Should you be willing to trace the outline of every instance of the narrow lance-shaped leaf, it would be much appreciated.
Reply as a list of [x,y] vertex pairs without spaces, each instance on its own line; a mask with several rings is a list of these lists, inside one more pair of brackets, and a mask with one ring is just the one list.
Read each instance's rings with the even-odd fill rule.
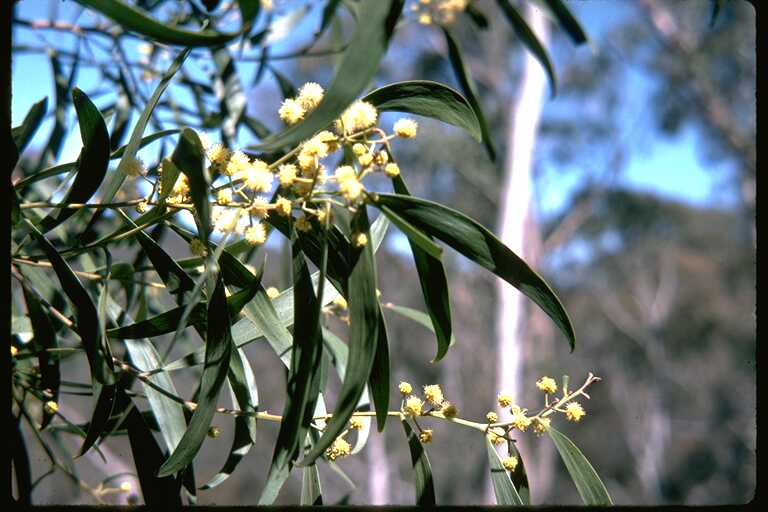
[[[320,317],[320,304],[312,288],[312,280],[294,230],[293,245],[293,272],[295,301],[294,306],[294,322],[293,347],[287,385],[287,394],[279,432],[266,485],[258,504],[272,504],[288,475],[294,462],[298,457],[311,422],[319,390],[319,373],[323,344],[319,321]],[[318,291],[321,296],[324,280],[325,268],[321,266],[321,277]],[[323,245],[321,260],[326,262],[327,244]]]
[[546,4],[554,15],[561,26],[568,34],[574,43],[578,45],[588,42],[587,36],[581,25],[562,0],[545,0]]
[[579,449],[563,434],[550,426],[548,433],[553,442],[571,477],[584,504],[595,506],[605,506],[613,504],[605,486],[590,463]]
[[240,33],[221,33],[209,30],[191,31],[160,22],[149,16],[141,10],[125,3],[120,0],[75,0],[80,4],[104,15],[118,23],[123,29],[147,36],[155,41],[168,44],[192,47],[223,45],[237,37]]
[[231,448],[227,458],[221,470],[204,485],[201,490],[211,489],[221,484],[232,474],[239,463],[243,460],[254,444],[256,439],[256,419],[255,414],[258,409],[258,395],[252,369],[243,350],[237,348],[232,353],[228,378],[233,397],[233,403],[236,403],[240,410],[250,414],[240,415],[235,418],[235,430]]
[[[112,173],[105,186],[101,201],[105,203],[112,201],[127,176],[126,171],[134,162],[142,140],[142,135],[162,95],[170,83],[171,79],[181,67],[191,50],[188,48],[179,52],[161,79],[137,121],[116,172]],[[91,218],[88,225],[88,230],[100,217],[103,211],[97,211]],[[159,209],[155,208],[146,214],[150,214]]]
[[315,464],[310,465],[310,466],[303,468],[302,474],[301,505],[314,506],[319,506],[323,504],[322,495],[322,491],[319,476],[318,466]]
[[557,83],[554,69],[547,52],[533,31],[518,11],[510,4],[509,0],[497,0],[497,3],[509,22],[518,37],[545,69],[549,80],[553,98],[556,94],[557,90]]
[[509,454],[517,458],[518,462],[513,471],[510,472],[510,478],[521,499],[526,506],[530,505],[530,488],[524,462],[522,457],[513,442],[507,441]]
[[120,391],[121,410],[130,407],[130,411],[127,416],[125,422],[128,432],[133,459],[145,503],[150,507],[168,507],[177,508],[181,506],[181,498],[180,494],[181,482],[180,478],[172,476],[158,477],[157,472],[165,458],[164,454],[144,420],[141,414],[124,392]]
[[52,266],[61,284],[62,289],[71,302],[76,312],[78,332],[85,348],[92,376],[100,383],[107,384],[114,382],[111,360],[107,361],[102,352],[102,339],[97,311],[87,291],[69,266],[45,237],[30,223],[26,221],[33,235],[41,246]]
[[9,419],[7,425],[11,426],[11,442],[10,457],[14,470],[19,503],[23,505],[32,505],[31,496],[32,489],[31,476],[31,468],[26,446],[20,427],[20,422],[18,418],[14,417],[13,413],[9,410]]
[[47,108],[47,96],[42,100],[33,104],[22,122],[22,124],[12,129],[12,134],[13,140],[17,148],[19,154],[23,153],[30,140],[39,127],[45,115]]
[[206,244],[211,229],[210,222],[210,203],[208,197],[211,184],[209,174],[204,164],[204,157],[205,153],[197,133],[189,128],[183,129],[176,148],[171,158],[176,166],[188,176],[190,192],[195,209],[195,217],[201,241]]
[[233,345],[231,335],[230,319],[227,307],[223,281],[220,274],[209,303],[208,312],[208,326],[206,340],[206,356],[196,408],[186,431],[179,444],[157,473],[159,477],[167,476],[185,469],[192,461],[199,450],[206,435],[216,409],[218,395],[228,372]]
[[[162,281],[167,286],[170,293],[180,293],[194,289],[194,282],[184,270],[178,265],[173,257],[172,257],[144,232],[139,230],[134,235],[149,258]],[[124,222],[133,228],[137,227],[130,218],[121,210],[117,210]]]
[[253,148],[262,151],[272,151],[288,146],[294,145],[308,138],[334,121],[361,93],[376,73],[404,4],[404,0],[364,0],[359,6],[360,12],[365,13],[365,21],[358,23],[342,61],[338,68],[334,79],[320,104],[301,122],[269,138]]
[[[445,355],[453,341],[450,305],[447,278],[443,264],[439,259],[432,256],[409,239],[410,245],[420,282],[423,296],[432,324],[432,328],[435,333],[438,347],[434,362],[441,360]],[[403,177],[398,175],[393,181],[393,186],[396,193],[402,195],[411,196]]]
[[448,123],[463,129],[479,142],[483,136],[480,118],[469,100],[453,89],[441,83],[424,80],[415,80],[393,83],[376,89],[365,96],[363,100],[371,103],[380,111],[392,111],[405,112],[432,118]]
[[369,387],[376,414],[378,432],[383,432],[388,416],[389,405],[390,377],[389,346],[385,319],[383,314],[380,309],[378,318],[379,324],[377,333],[378,337],[376,344],[376,350],[371,372],[369,379]]
[[447,28],[443,27],[443,31],[449,51],[449,58],[457,80],[471,107],[477,118],[482,135],[482,140],[491,161],[496,161],[496,151],[493,142],[493,138],[480,102],[477,88],[468,68],[464,62],[460,48],[458,43]]
[[[104,120],[98,109],[91,101],[86,94],[76,87],[72,92],[73,101],[77,114],[81,137],[84,146],[76,165],[78,171],[75,178],[62,203],[86,203],[98,189],[106,173],[110,155],[109,136]],[[43,233],[49,231],[76,213],[78,209],[64,208],[42,220],[40,227]]]
[[[59,389],[61,380],[58,357],[53,357],[49,349],[54,349],[58,347],[56,333],[46,312],[35,294],[24,285],[23,290],[33,336],[34,347],[38,353],[38,360],[41,382],[41,389],[46,390],[52,401],[58,402]],[[49,423],[53,415],[44,407],[40,430],[44,429]]]
[[415,482],[415,505],[422,507],[432,507],[436,504],[433,478],[431,466],[425,449],[418,437],[409,425],[407,421],[402,421],[409,447],[414,474]]
[[[348,282],[350,323],[349,336],[349,355],[346,375],[342,384],[332,418],[322,436],[300,463],[304,466],[310,464],[327,449],[345,427],[355,409],[368,381],[376,354],[376,344],[378,339],[379,319],[379,306],[376,294],[376,273],[372,247],[369,242],[359,251]],[[356,233],[369,233],[369,225],[366,208],[362,206],[352,219],[352,230]]]
[[384,194],[377,194],[375,202],[389,207],[421,230],[443,241],[465,256],[508,282],[537,304],[555,323],[568,340],[572,351],[575,347],[575,334],[569,317],[558,297],[541,277],[488,230],[462,213],[437,203],[409,196]]
[[117,390],[117,385],[105,385],[101,387],[97,401],[88,428],[87,434],[79,452],[78,457],[86,453],[106,429],[114,407]]
[[492,483],[496,499],[498,505],[510,506],[511,505],[524,505],[523,501],[512,482],[508,473],[504,467],[494,447],[486,436],[485,440],[489,462]]

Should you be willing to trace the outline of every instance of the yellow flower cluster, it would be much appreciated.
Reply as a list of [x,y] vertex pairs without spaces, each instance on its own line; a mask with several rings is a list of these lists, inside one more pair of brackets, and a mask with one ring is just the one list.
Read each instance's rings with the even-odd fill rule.
[[433,437],[433,433],[432,429],[424,429],[424,430],[420,432],[419,437],[420,442],[424,444],[430,443],[432,441]]
[[268,298],[273,299],[277,298],[278,297],[280,293],[278,289],[274,287],[268,287],[266,290],[266,294]]
[[419,397],[414,395],[410,395],[405,401],[404,408],[404,413],[415,416],[419,416],[423,413],[424,402]]
[[504,468],[508,471],[514,471],[518,464],[518,460],[517,457],[511,456],[504,458],[501,462]]
[[404,395],[410,395],[412,392],[412,387],[410,383],[406,382],[400,382],[399,386],[398,387],[399,392]]
[[318,83],[310,82],[303,85],[299,91],[299,95],[295,98],[288,98],[284,100],[278,112],[279,117],[285,122],[290,125],[294,124],[302,120],[307,113],[315,109],[322,100],[324,95],[324,90]]
[[347,457],[351,452],[351,447],[349,443],[341,437],[338,437],[326,451],[326,455],[329,460],[334,461],[338,458]]
[[376,124],[378,117],[377,109],[371,104],[362,100],[358,100],[353,103],[344,111],[339,119],[335,123],[335,128],[339,133],[350,134],[372,127]]
[[441,405],[444,399],[442,390],[439,385],[435,384],[436,385],[425,385],[423,388],[425,397],[427,401],[433,405],[437,406]]
[[418,0],[411,5],[411,10],[420,24],[427,25],[435,23],[442,25],[448,25],[454,22],[456,17],[457,13],[464,11],[468,4],[468,0]]
[[552,378],[545,376],[543,376],[540,380],[535,383],[538,389],[546,393],[551,394],[555,393],[557,390],[557,385],[556,381]]
[[364,427],[362,420],[358,418],[354,417],[350,420],[350,428],[354,430],[360,430]]
[[522,409],[517,406],[512,406],[511,410],[512,414],[510,421],[512,426],[513,426],[522,432],[526,430],[531,423],[533,421],[525,415],[526,409]]
[[565,411],[566,418],[571,421],[577,422],[586,414],[581,405],[577,402],[571,402],[566,404]]

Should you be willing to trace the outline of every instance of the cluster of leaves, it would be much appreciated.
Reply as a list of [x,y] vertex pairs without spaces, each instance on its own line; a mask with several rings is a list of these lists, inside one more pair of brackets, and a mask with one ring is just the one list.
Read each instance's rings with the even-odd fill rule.
[[[436,362],[445,356],[453,340],[447,280],[439,240],[520,290],[550,316],[574,350],[576,338],[566,311],[548,284],[486,228],[457,210],[410,195],[402,174],[392,176],[393,193],[366,192],[362,201],[335,209],[334,221],[310,230],[296,230],[296,218],[267,215],[268,235],[275,229],[291,242],[292,286],[273,298],[261,284],[263,266],[254,272],[247,264],[256,252],[244,241],[212,240],[210,197],[213,185],[198,132],[190,127],[163,128],[158,116],[164,93],[195,48],[206,48],[217,67],[213,87],[182,74],[179,84],[188,88],[200,108],[194,117],[201,128],[219,127],[223,143],[233,144],[242,125],[260,140],[248,153],[272,164],[296,150],[303,142],[330,126],[361,95],[374,77],[403,11],[403,0],[327,1],[315,42],[345,7],[359,23],[342,53],[336,73],[321,103],[301,121],[276,134],[248,114],[228,43],[239,41],[260,48],[267,57],[269,28],[253,32],[263,14],[260,2],[242,0],[216,12],[218,2],[204,2],[210,13],[190,1],[190,9],[175,13],[175,24],[160,22],[161,2],[141,2],[135,7],[121,1],[78,0],[84,7],[111,20],[116,31],[92,28],[108,38],[135,37],[158,44],[183,46],[145,103],[127,144],[118,147],[137,99],[100,111],[86,93],[72,86],[73,78],[60,80],[60,55],[50,56],[58,80],[54,129],[38,165],[14,183],[12,197],[12,272],[27,306],[13,317],[14,397],[18,413],[11,418],[16,433],[12,456],[20,499],[29,501],[34,487],[20,430],[22,417],[44,445],[40,430],[65,430],[82,437],[80,456],[117,433],[128,434],[144,499],[149,504],[180,504],[182,485],[191,501],[197,493],[192,466],[216,414],[230,414],[236,423],[234,441],[223,468],[201,488],[214,488],[227,478],[256,442],[257,422],[272,417],[260,412],[256,380],[242,347],[265,339],[288,370],[286,399],[269,475],[259,503],[272,504],[294,466],[304,468],[304,500],[312,504],[321,500],[317,465],[357,411],[374,409],[378,431],[384,430],[389,410],[390,378],[387,329],[377,296],[375,254],[391,221],[408,237],[428,313],[406,312],[432,327],[437,341]],[[448,28],[442,27],[464,95],[436,82],[405,81],[375,89],[362,98],[381,111],[399,111],[433,118],[463,128],[495,155],[472,81]],[[179,136],[161,176],[154,165],[146,178],[162,193],[154,207],[133,218],[127,213],[142,200],[121,201],[142,146]],[[553,439],[587,504],[611,502],[584,456],[559,432]],[[90,388],[96,400],[89,423],[70,423],[58,408],[59,398],[75,387]],[[522,40],[545,65],[555,90],[554,72],[546,52],[517,10],[506,0],[497,3]],[[69,103],[76,111],[83,147],[76,162],[47,166],[60,153]],[[494,449],[488,450],[499,503],[522,503],[519,480],[500,467]],[[326,328],[321,310],[340,295],[349,304],[349,340],[345,343]],[[21,125],[13,129],[17,163],[47,113],[46,99],[33,106]],[[204,254],[177,260],[155,240],[167,227],[189,244],[202,242]],[[423,503],[432,475],[423,448],[406,428],[416,473],[418,502]],[[93,381],[86,385],[61,379],[60,361],[85,354]],[[180,397],[170,373],[202,364],[202,374],[190,401]],[[181,358],[168,362],[168,354],[191,326],[205,343]],[[577,42],[586,40],[578,24],[559,0],[545,3]],[[167,201],[167,195],[181,172],[187,179],[192,206],[184,208]],[[343,383],[329,416],[323,395],[331,365]],[[53,204],[44,180],[65,175],[74,178],[60,201]],[[237,5],[241,21],[239,30],[225,33],[215,28]],[[127,247],[139,249],[134,261],[113,262],[111,251]],[[149,291],[163,287],[177,304],[168,310]],[[226,381],[236,409],[223,409],[216,404]],[[371,421],[365,418],[352,453],[363,449]],[[30,396],[45,405],[39,425],[30,413]],[[79,479],[46,447],[52,467]],[[185,229],[179,212],[192,211],[197,232]],[[465,11],[478,26],[487,25],[487,18],[475,8]],[[153,339],[167,334],[173,337],[162,356]],[[128,94],[131,82],[119,66],[117,81]],[[212,117],[204,105],[215,95],[220,113]],[[286,79],[273,70],[288,97],[292,92]],[[107,129],[106,112],[115,116],[115,128]],[[374,222],[369,222],[368,207],[381,213]],[[139,410],[137,398],[146,398],[149,410]],[[263,56],[258,75],[271,66]],[[114,284],[124,292],[125,301],[118,301]],[[34,211],[49,207],[53,212],[41,217]],[[143,280],[154,272],[162,283]],[[144,137],[150,123],[161,128]],[[159,431],[164,447],[156,441],[152,430]],[[58,282],[53,282],[44,269],[52,269]],[[361,233],[369,243],[356,243]]]

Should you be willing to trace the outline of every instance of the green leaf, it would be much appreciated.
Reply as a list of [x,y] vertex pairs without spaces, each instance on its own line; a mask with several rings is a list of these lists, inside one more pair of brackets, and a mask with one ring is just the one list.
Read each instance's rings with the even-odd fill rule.
[[40,101],[32,105],[32,106],[22,122],[22,124],[12,129],[12,134],[13,140],[20,155],[24,150],[41,124],[47,110],[47,104],[48,98],[46,97]]
[[237,4],[240,11],[241,17],[242,32],[244,33],[244,36],[249,34],[253,26],[255,20],[260,12],[261,4],[261,0],[237,0]]
[[711,0],[712,8],[710,20],[709,25],[710,28],[713,28],[718,18],[725,3],[725,0]]
[[[121,339],[136,339],[154,337],[173,332],[177,330],[186,305],[182,305],[150,318],[125,326],[107,330],[107,335],[112,338]],[[227,308],[231,318],[236,318],[240,312],[253,298],[259,289],[258,282],[256,286],[241,290],[227,298]],[[188,318],[187,324],[200,329],[207,329],[206,305],[202,304],[195,304]]]
[[210,221],[210,214],[211,208],[208,196],[211,185],[211,178],[204,163],[205,153],[197,133],[192,129],[184,128],[179,139],[177,146],[171,157],[175,165],[188,177],[190,192],[195,209],[195,217],[201,241],[206,245],[211,228]]
[[[40,371],[40,389],[50,391],[50,400],[58,402],[59,391],[61,382],[59,362],[59,357],[52,357],[48,349],[54,349],[58,347],[56,333],[47,314],[36,295],[22,283],[25,300],[29,317],[29,321],[33,334],[33,345],[38,354],[38,363]],[[44,429],[49,423],[53,416],[46,408],[42,408],[43,414],[40,429]]]
[[290,81],[287,77],[280,73],[277,69],[272,66],[268,66],[269,70],[271,71],[275,78],[281,91],[281,93],[284,99],[297,97],[297,92],[295,87]]
[[555,323],[568,340],[572,352],[575,347],[575,334],[569,317],[558,297],[541,277],[488,230],[478,223],[461,213],[440,204],[410,196],[383,194],[377,194],[375,202],[389,207],[419,229],[441,240],[471,260],[507,281],[536,303]]
[[509,453],[518,458],[518,463],[510,475],[511,480],[521,499],[526,506],[530,505],[530,489],[523,459],[519,452],[516,448],[514,443],[509,443],[508,441]]
[[9,408],[9,423],[6,425],[12,425],[11,437],[10,456],[11,462],[13,466],[18,496],[18,503],[24,505],[32,505],[31,496],[32,489],[31,476],[31,469],[30,462],[24,438],[21,431],[19,419],[15,417]]
[[[243,411],[255,414],[258,410],[258,394],[252,369],[243,350],[238,349],[232,352],[228,377],[234,403]],[[240,415],[235,418],[235,428],[233,441],[227,458],[222,468],[209,482],[202,486],[201,490],[211,489],[221,484],[232,474],[237,466],[244,458],[256,441],[256,419],[254,415]]]
[[455,90],[441,83],[424,80],[416,80],[393,83],[379,88],[366,95],[363,99],[373,104],[380,111],[392,111],[405,112],[432,118],[448,123],[463,129],[479,142],[483,137],[480,121],[469,100]]
[[110,384],[114,381],[111,360],[106,360],[102,350],[102,335],[99,328],[99,320],[96,308],[87,291],[70,267],[45,237],[30,223],[26,221],[32,233],[45,253],[53,268],[59,280],[62,289],[74,307],[77,324],[77,330],[86,352],[92,376],[101,384]]
[[496,161],[496,151],[493,142],[493,138],[478,97],[477,88],[469,70],[464,62],[460,48],[458,43],[447,28],[443,27],[443,31],[449,51],[449,57],[455,76],[475,115],[476,115],[482,136],[482,140],[491,161]]
[[[194,289],[194,282],[184,270],[176,263],[175,259],[162,249],[155,241],[142,231],[138,230],[134,235],[138,240],[143,249],[149,258],[158,274],[170,293],[180,293]],[[126,213],[118,209],[117,211],[126,223],[133,228],[137,227]]]
[[386,206],[382,206],[381,210],[389,219],[393,223],[406,235],[411,243],[419,247],[425,253],[435,259],[440,260],[442,256],[442,248],[433,242],[429,237],[402,218]]
[[[287,394],[280,427],[268,476],[268,483],[259,500],[259,504],[269,504],[273,503],[280,488],[276,483],[284,481],[294,462],[298,457],[311,422],[320,389],[320,365],[323,347],[322,333],[320,327],[320,313],[321,305],[313,291],[311,277],[298,241],[295,235],[293,241],[293,276],[295,297],[293,347],[287,385]],[[322,296],[322,288],[324,284],[325,266],[321,264],[318,296]],[[323,264],[327,261],[327,244],[324,244],[321,258]]]
[[[107,182],[101,201],[106,203],[112,201],[115,195],[120,188],[126,177],[125,169],[132,164],[141,145],[142,135],[162,95],[170,83],[171,79],[181,67],[191,50],[188,48],[178,53],[169,67],[164,74],[137,121],[116,172],[112,173],[111,177]],[[89,223],[89,228],[99,217],[99,212],[95,212]],[[155,208],[144,215],[148,215],[159,208]]]
[[269,138],[253,148],[258,150],[267,152],[294,145],[310,137],[330,124],[358,97],[376,73],[404,4],[404,0],[363,0],[359,6],[360,12],[365,13],[365,21],[358,24],[332,82],[320,104],[304,120]]
[[77,457],[84,455],[106,429],[114,407],[117,390],[117,385],[103,385],[101,388],[89,425],[86,437]]
[[179,444],[157,473],[159,477],[167,476],[181,471],[191,463],[201,446],[216,410],[217,398],[228,372],[233,345],[231,335],[231,327],[223,281],[219,274],[216,286],[209,302],[208,311],[208,325],[207,329],[205,363],[197,399],[197,405],[186,431]]
[[181,479],[172,476],[158,477],[157,472],[165,458],[164,454],[144,420],[142,415],[132,402],[121,389],[119,398],[122,408],[130,408],[125,421],[134,462],[145,504],[150,507],[165,507],[178,508],[182,505],[180,493]]
[[579,22],[574,16],[562,0],[545,0],[546,4],[554,15],[560,25],[568,34],[574,43],[578,45],[588,42],[588,38],[585,32]]
[[[428,329],[435,334],[434,324],[430,316],[423,312],[409,307],[397,305],[390,303],[385,303],[383,307],[418,323]],[[448,341],[448,346],[451,346],[455,344],[455,338],[452,333],[449,343]]]
[[[85,203],[90,199],[99,187],[106,174],[110,154],[109,137],[105,122],[98,109],[91,101],[86,94],[76,87],[72,92],[73,101],[77,114],[81,137],[84,146],[76,165],[78,171],[75,178],[62,203]],[[41,231],[44,233],[54,228],[76,213],[78,209],[62,208],[52,215],[48,216],[41,221]]]
[[377,421],[377,427],[379,432],[383,432],[388,417],[390,384],[390,373],[389,350],[387,331],[384,316],[379,308],[379,319],[378,336],[375,355],[368,384],[375,408]]
[[492,484],[496,498],[497,505],[512,506],[525,505],[513,484],[507,471],[504,467],[494,447],[486,436],[485,440],[490,468]]
[[468,4],[464,11],[470,18],[477,27],[482,30],[486,30],[489,26],[489,22],[485,13],[480,10],[473,4]]
[[300,505],[319,506],[323,504],[321,487],[318,468],[316,464],[309,465],[311,466],[303,468],[302,477],[301,500]]
[[123,29],[147,36],[155,41],[167,44],[194,47],[223,45],[237,37],[240,33],[220,33],[212,30],[192,31],[180,28],[154,19],[141,10],[125,3],[120,0],[76,0],[79,4],[97,11],[119,24]]
[[[76,168],[78,162],[70,162],[51,167],[25,178],[14,184],[14,189],[20,190],[32,183],[51,177],[66,173]],[[169,129],[153,133],[141,139],[138,149],[142,148],[151,143],[163,137],[179,133],[179,129]],[[127,144],[119,148],[110,155],[110,159],[120,158],[127,149]]]
[[431,467],[426,451],[423,446],[418,437],[406,421],[402,421],[403,426],[408,443],[415,477],[415,504],[420,507],[434,507],[436,503],[433,479]]
[[509,22],[516,34],[527,48],[541,64],[544,67],[549,79],[553,98],[557,94],[557,83],[554,69],[547,52],[525,20],[515,8],[510,4],[508,0],[496,0],[499,6]]
[[[378,300],[376,296],[376,271],[371,244],[366,244],[360,251],[348,281],[350,326],[349,333],[349,356],[346,374],[341,387],[333,415],[321,437],[302,461],[300,465],[305,466],[311,463],[326,450],[346,426],[355,409],[368,381],[376,354],[380,314]],[[369,225],[366,208],[361,207],[352,219],[352,232],[369,233]]]
[[[131,360],[136,368],[148,374],[149,383],[142,382],[143,389],[167,447],[170,451],[174,450],[180,441],[186,429],[186,423],[182,406],[166,395],[179,396],[168,372],[152,373],[161,366],[160,357],[154,345],[150,339],[145,338],[134,341],[129,339],[123,340]],[[108,298],[108,312],[113,321],[118,318],[124,317],[124,321],[133,321],[112,299]]]
[[596,506],[605,506],[613,504],[606,488],[593,467],[578,448],[563,434],[550,426],[548,432],[575,485],[584,504]]

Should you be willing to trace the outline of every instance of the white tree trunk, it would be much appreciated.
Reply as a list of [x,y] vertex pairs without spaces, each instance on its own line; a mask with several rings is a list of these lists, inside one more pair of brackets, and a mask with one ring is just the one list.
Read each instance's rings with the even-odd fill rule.
[[[517,100],[511,104],[508,117],[507,153],[498,222],[501,240],[519,256],[525,257],[526,227],[531,205],[532,187],[532,160],[543,99],[547,86],[546,75],[541,65],[527,50]],[[496,316],[497,355],[497,388],[518,400],[520,375],[522,370],[522,345],[525,326],[523,316],[523,295],[500,278],[497,285],[498,297]],[[526,3],[525,16],[530,26],[544,46],[548,44],[548,28],[544,13],[530,3]],[[493,491],[488,479],[487,502],[494,503]],[[510,414],[506,411],[499,415],[501,421],[508,419]]]
[[[389,469],[389,464],[386,450],[384,444],[385,442],[384,433],[372,432],[368,440],[368,450],[369,458],[367,466],[368,472],[368,481],[370,496],[370,505],[387,505],[391,504]],[[375,430],[375,418],[372,423],[371,429]]]

